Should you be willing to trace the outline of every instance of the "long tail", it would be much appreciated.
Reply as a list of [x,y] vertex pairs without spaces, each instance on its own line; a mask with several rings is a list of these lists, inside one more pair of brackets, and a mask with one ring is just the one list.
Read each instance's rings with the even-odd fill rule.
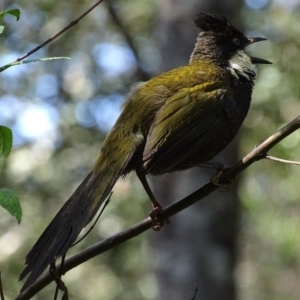
[[123,142],[123,146],[127,145],[126,149],[114,149],[114,153],[105,152],[105,148],[100,155],[93,171],[91,171],[69,199],[63,206],[27,255],[25,264],[27,265],[21,274],[19,280],[30,274],[21,290],[21,292],[31,285],[43,272],[49,264],[57,258],[66,253],[78,236],[81,231],[92,219],[109,194],[118,178],[123,174],[140,141],[129,139]]

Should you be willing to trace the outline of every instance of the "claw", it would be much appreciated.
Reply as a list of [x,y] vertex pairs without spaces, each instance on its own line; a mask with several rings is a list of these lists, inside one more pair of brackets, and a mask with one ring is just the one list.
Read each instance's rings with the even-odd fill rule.
[[152,220],[152,227],[154,231],[160,231],[161,227],[163,227],[166,223],[167,225],[171,223],[169,219],[163,220],[162,221],[159,217],[160,212],[162,211],[162,207],[160,205],[158,206],[153,208],[149,215]]
[[151,217],[152,221],[152,226],[153,230],[158,231],[159,231],[164,224],[164,221],[160,220],[159,220],[158,216],[161,210],[162,210],[161,207],[156,207],[158,208],[154,208],[150,213],[149,216]]
[[228,183],[222,184],[219,183],[219,179],[222,174],[223,173],[225,169],[229,168],[228,166],[224,165],[223,165],[222,169],[218,170],[216,174],[211,177],[210,181],[215,185],[221,188],[222,189],[218,189],[223,192],[223,191],[227,191],[236,180],[236,176],[234,179],[228,179]]

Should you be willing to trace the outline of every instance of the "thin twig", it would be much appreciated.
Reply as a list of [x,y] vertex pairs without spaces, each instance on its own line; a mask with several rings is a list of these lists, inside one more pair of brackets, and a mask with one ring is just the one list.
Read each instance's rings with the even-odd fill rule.
[[50,265],[49,270],[49,274],[56,283],[56,288],[54,298],[54,300],[56,300],[58,295],[58,290],[60,290],[63,292],[63,296],[62,299],[69,299],[68,292],[68,290],[61,278],[60,270],[59,271],[57,270],[59,269],[63,266],[64,262],[64,259],[65,255],[63,255],[62,260],[62,264],[58,266],[58,268],[56,267],[55,262],[54,260]]
[[103,206],[103,207],[95,220],[95,221],[86,233],[78,240],[72,244],[70,248],[76,245],[82,241],[93,229],[101,216],[105,209],[109,203],[111,199],[111,197],[113,193],[114,192],[110,192],[109,196],[108,197]]
[[[54,298],[52,299],[57,300],[59,289],[58,285],[56,283],[55,293],[54,294]],[[63,264],[60,265],[63,266]]]
[[195,285],[194,294],[192,298],[191,299],[191,300],[195,300],[196,298],[196,294],[197,296],[198,289],[197,285]]
[[[66,252],[63,256],[62,254],[61,261],[61,262],[58,272],[58,275],[60,279],[63,271],[64,261],[65,263]],[[58,296],[59,286],[57,283],[56,286],[54,297],[54,300],[56,300]],[[51,266],[50,264],[50,271],[51,273],[51,268],[53,268],[53,265],[56,269],[55,265],[55,261]]]
[[1,274],[1,270],[0,273],[0,296],[1,300],[5,300],[3,288]]
[[115,24],[123,35],[127,43],[130,47],[134,55],[137,62],[137,74],[140,79],[144,81],[146,81],[150,79],[150,75],[141,68],[141,59],[138,48],[135,43],[133,39],[131,34],[128,32],[126,27],[123,23],[121,19],[114,8],[109,1],[107,4],[108,11],[111,17]]
[[100,0],[93,5],[81,15],[76,19],[71,22],[64,28],[55,34],[47,40],[30,51],[17,59],[11,63],[15,63],[20,61],[26,58],[40,49],[61,35],[72,27],[79,23],[80,20],[82,19],[89,13],[97,6],[104,1],[102,0]]
[[283,163],[296,165],[300,165],[300,162],[296,161],[287,160],[278,158],[273,156],[267,155],[263,158],[270,160]]
[[[90,247],[66,260],[63,269],[64,273],[74,268],[88,260],[121,244],[152,228],[152,219],[149,217],[136,224]],[[248,167],[255,162],[264,158],[266,153],[286,137],[295,131],[300,128],[300,116],[279,130],[268,138],[249,153],[241,160],[228,169],[225,169],[219,179],[220,184],[224,184],[230,180],[230,178],[234,178]],[[209,182],[188,196],[165,208],[158,216],[160,220],[165,220],[204,198],[219,188],[215,185],[213,183]],[[54,279],[48,274],[43,275],[32,285],[15,299],[18,300],[22,300],[29,299],[50,283]]]

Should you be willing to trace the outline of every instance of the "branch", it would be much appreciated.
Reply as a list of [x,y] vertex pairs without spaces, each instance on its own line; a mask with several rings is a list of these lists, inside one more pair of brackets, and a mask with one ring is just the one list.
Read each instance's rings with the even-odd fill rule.
[[47,40],[30,51],[22,56],[18,58],[10,64],[18,62],[26,58],[32,54],[36,52],[40,49],[54,40],[72,27],[79,23],[80,20],[82,19],[89,13],[97,6],[103,2],[103,0],[100,0],[97,2],[81,15],[76,19],[74,20],[68,25],[64,28],[55,34]]
[[264,155],[266,156],[263,158],[270,160],[283,163],[287,164],[300,165],[300,162],[296,161],[287,160],[283,159],[268,155]]
[[240,161],[228,169],[223,172],[219,179],[220,183],[226,182],[230,177],[234,177],[245,169],[253,163],[258,160],[265,158],[265,156],[271,149],[285,138],[291,134],[295,131],[300,128],[300,116],[299,116],[272,135],[259,145],[255,147],[255,149],[248,154]]
[[[139,235],[152,227],[152,221],[150,217],[145,219],[121,232],[114,235],[98,243],[75,255],[66,260],[62,269],[64,273],[74,268],[88,260],[121,244]],[[298,117],[272,135],[254,149],[241,160],[229,168],[224,170],[219,179],[220,184],[226,184],[230,179],[235,177],[255,162],[264,158],[267,152],[289,135],[300,128],[300,115]],[[197,202],[210,194],[218,188],[214,183],[209,182],[188,196],[165,208],[158,216],[160,220],[165,220]],[[53,279],[48,272],[45,275],[40,277],[36,282],[15,299],[17,300],[22,300],[29,299],[54,280]],[[59,264],[56,268],[60,268]]]
[[134,40],[119,16],[109,1],[107,4],[108,11],[113,21],[123,35],[127,43],[131,49],[137,62],[137,74],[139,78],[143,81],[147,81],[151,78],[150,75],[141,68],[141,58],[139,53],[138,48],[134,42]]

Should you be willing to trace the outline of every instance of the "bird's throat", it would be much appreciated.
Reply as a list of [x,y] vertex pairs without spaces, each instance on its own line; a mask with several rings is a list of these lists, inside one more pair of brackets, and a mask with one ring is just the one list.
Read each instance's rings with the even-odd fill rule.
[[230,59],[228,68],[233,76],[239,79],[241,76],[248,80],[252,81],[255,79],[256,75],[256,66],[252,63],[250,58],[244,51],[240,50],[238,50]]

